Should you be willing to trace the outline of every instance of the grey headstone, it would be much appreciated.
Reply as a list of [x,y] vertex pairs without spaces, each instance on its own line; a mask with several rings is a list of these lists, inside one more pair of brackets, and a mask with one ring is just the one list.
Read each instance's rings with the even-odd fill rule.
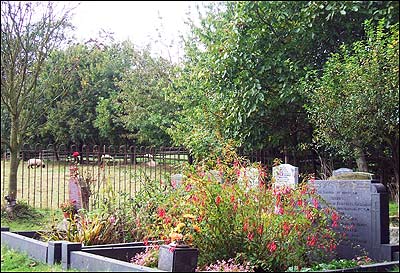
[[366,180],[316,180],[314,183],[316,191],[325,201],[337,209],[343,217],[342,223],[344,226],[339,225],[338,230],[347,234],[347,239],[342,241],[337,248],[338,256],[341,258],[351,259],[357,256],[361,256],[365,255],[364,250],[368,253],[367,255],[373,259],[391,261],[391,255],[386,255],[388,248],[384,245],[389,243],[389,223],[388,200],[388,194],[384,186],[376,181]]
[[339,168],[341,169],[334,170],[332,173],[333,176],[336,176],[343,173],[352,173],[353,171],[352,169],[346,168]]
[[274,186],[277,187],[288,186],[294,188],[298,185],[298,178],[299,176],[298,171],[298,167],[293,166],[289,164],[280,164],[280,165],[273,167],[272,173],[273,177],[275,180]]

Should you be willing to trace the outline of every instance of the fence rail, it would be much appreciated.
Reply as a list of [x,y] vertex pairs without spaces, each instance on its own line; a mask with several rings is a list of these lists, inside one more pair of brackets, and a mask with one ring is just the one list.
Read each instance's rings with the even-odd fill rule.
[[[165,147],[107,146],[93,145],[95,146],[84,145],[80,147],[73,146],[67,148],[64,144],[59,146],[51,145],[44,147],[40,145],[31,146],[24,145],[19,155],[20,163],[18,169],[17,198],[26,201],[29,205],[39,208],[57,208],[68,199],[69,168],[72,162],[77,161],[79,168],[79,173],[96,193],[106,195],[108,191],[121,192],[133,196],[148,180],[167,181],[172,174],[180,172],[182,163],[191,161],[190,155],[185,149],[174,147]],[[1,187],[3,198],[8,192],[10,153],[4,150],[1,162]],[[33,158],[40,159],[44,166],[28,166],[28,160]],[[73,152],[78,152],[80,157],[74,157]],[[100,194],[96,201],[102,200]],[[99,204],[91,203],[91,207]]]

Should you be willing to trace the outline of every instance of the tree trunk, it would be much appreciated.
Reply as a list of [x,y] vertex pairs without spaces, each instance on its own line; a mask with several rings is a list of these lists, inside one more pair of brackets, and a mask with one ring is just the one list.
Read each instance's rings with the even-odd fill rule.
[[13,207],[17,198],[17,174],[19,163],[18,155],[20,151],[20,143],[18,138],[19,128],[19,123],[17,119],[12,117],[11,121],[10,144],[10,164],[9,185],[9,189],[8,196],[9,206]]
[[[399,187],[399,162],[399,138],[396,136],[395,135],[393,139],[391,139],[390,144],[392,151],[393,162],[393,166],[395,178],[396,187],[395,187],[398,191]],[[399,193],[397,191],[397,204],[399,201],[398,197]]]
[[368,172],[368,168],[367,161],[365,155],[365,153],[363,149],[359,147],[356,147],[355,150],[355,155],[358,171],[364,172]]

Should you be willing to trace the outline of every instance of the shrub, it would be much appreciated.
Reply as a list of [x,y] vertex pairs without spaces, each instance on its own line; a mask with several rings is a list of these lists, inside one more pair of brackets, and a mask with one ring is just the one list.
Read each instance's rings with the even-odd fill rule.
[[[259,165],[252,165],[259,168],[259,186],[251,187],[247,176],[242,174],[250,164],[242,158],[237,157],[235,153],[228,150],[225,159],[218,159],[213,163],[207,162],[197,167],[189,167],[185,173],[186,179],[182,186],[172,191],[164,192],[163,202],[152,202],[153,209],[150,218],[155,220],[148,227],[153,231],[152,235],[162,239],[175,239],[199,248],[199,266],[213,263],[217,260],[228,260],[239,253],[254,265],[265,270],[280,271],[295,265],[304,266],[329,257],[335,249],[337,244],[337,235],[333,228],[338,225],[339,215],[336,211],[329,207],[321,209],[319,205],[323,201],[308,183],[302,183],[297,189],[293,189],[285,187],[276,189],[272,185],[266,170]],[[220,171],[224,176],[224,183],[213,180],[207,173],[211,168]]]

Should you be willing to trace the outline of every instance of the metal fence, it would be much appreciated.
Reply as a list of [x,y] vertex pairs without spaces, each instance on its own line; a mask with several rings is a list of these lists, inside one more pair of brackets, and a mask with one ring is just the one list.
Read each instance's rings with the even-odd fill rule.
[[[24,145],[19,155],[20,163],[18,168],[17,199],[26,201],[29,205],[39,208],[57,208],[68,199],[69,168],[76,159],[79,169],[79,173],[90,186],[91,190],[97,194],[97,200],[101,200],[100,195],[112,190],[117,193],[123,193],[133,196],[144,185],[150,180],[163,182],[169,180],[172,174],[181,172],[182,163],[190,161],[190,156],[185,149],[173,147],[147,147],[125,146],[103,146],[97,145],[91,146],[85,145],[78,147],[74,145],[70,147],[50,145],[43,147],[39,144],[34,146]],[[1,185],[2,197],[8,194],[10,156],[9,152],[4,151],[2,155],[1,168]],[[33,158],[40,159],[44,166],[28,166],[28,161]],[[73,157],[73,152],[79,152],[79,157]],[[91,207],[97,204],[91,203]]]

